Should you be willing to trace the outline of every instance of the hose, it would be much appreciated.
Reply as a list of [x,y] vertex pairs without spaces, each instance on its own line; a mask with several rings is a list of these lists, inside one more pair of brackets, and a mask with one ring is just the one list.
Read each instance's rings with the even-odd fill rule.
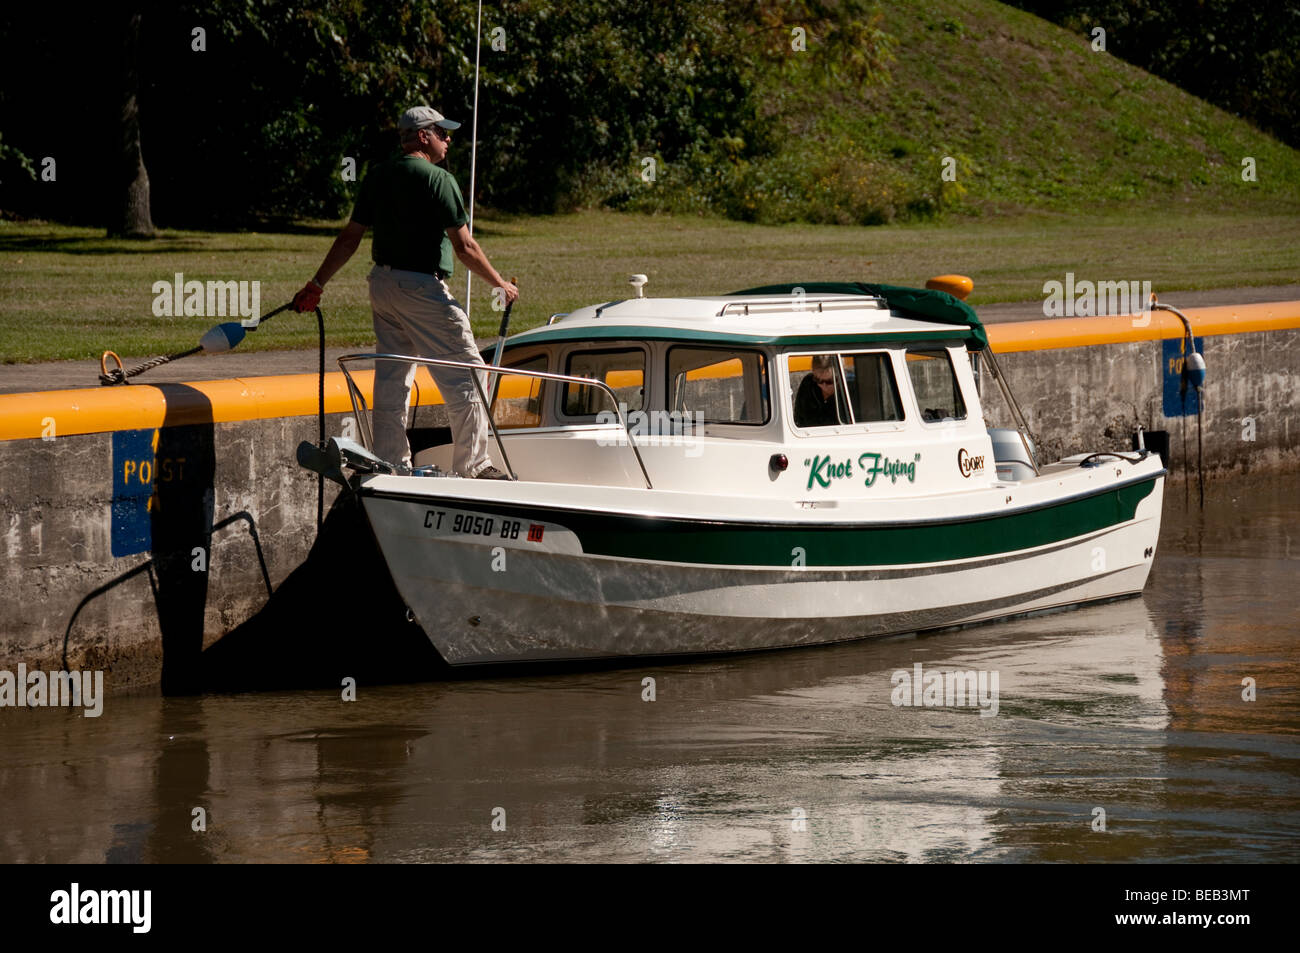
[[[325,335],[322,311],[319,306],[315,309],[318,325],[319,361],[318,370],[318,429],[319,445],[323,450],[326,442],[325,427]],[[323,474],[318,474],[317,524],[318,534],[323,523],[323,512],[324,478]]]

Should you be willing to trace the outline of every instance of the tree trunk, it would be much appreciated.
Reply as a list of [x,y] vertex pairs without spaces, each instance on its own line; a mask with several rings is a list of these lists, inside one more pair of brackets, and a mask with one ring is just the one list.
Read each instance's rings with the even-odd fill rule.
[[113,187],[123,189],[120,199],[114,200],[108,235],[141,238],[154,238],[155,230],[151,219],[148,176],[142,156],[139,115],[137,96],[139,84],[139,41],[141,14],[130,14],[124,37],[122,84],[121,147]]

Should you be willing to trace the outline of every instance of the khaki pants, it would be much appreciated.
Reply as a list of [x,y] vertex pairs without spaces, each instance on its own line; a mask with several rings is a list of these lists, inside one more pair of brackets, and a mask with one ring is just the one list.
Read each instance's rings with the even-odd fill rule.
[[[468,318],[443,281],[431,275],[376,266],[368,277],[376,340],[376,353],[392,353],[483,364],[482,358],[474,342]],[[487,415],[469,372],[453,368],[429,366],[447,409],[454,441],[453,469],[462,476],[473,477],[489,465]],[[391,463],[411,466],[411,454],[406,432],[407,411],[416,365],[393,361],[376,361],[372,423],[375,454]]]

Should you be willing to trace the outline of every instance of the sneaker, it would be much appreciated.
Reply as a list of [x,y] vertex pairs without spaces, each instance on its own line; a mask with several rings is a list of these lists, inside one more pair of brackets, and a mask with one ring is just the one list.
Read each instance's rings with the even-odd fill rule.
[[489,465],[479,472],[474,478],[479,479],[506,480],[512,479],[508,475],[497,468],[493,466]]

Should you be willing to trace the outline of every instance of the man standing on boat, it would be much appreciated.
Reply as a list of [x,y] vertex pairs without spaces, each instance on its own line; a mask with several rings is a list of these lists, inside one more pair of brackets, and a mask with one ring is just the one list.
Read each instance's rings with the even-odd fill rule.
[[[450,173],[436,165],[447,156],[451,132],[460,126],[426,105],[407,110],[399,120],[402,155],[373,167],[363,182],[350,221],[341,231],[314,277],[293,299],[298,312],[315,310],[327,281],[352,257],[367,229],[374,226],[372,251],[375,264],[368,278],[378,353],[394,353],[483,364],[466,314],[445,283],[453,272],[453,253],[470,271],[504,292],[505,304],[517,299],[518,289],[502,278],[468,230],[468,216],[458,184]],[[488,462],[488,417],[469,371],[433,366],[429,367],[447,407],[455,445],[452,468],[462,476],[492,479],[509,478]],[[378,360],[375,372],[373,425],[374,453],[387,461],[409,468],[412,462],[405,421],[416,366]]]

